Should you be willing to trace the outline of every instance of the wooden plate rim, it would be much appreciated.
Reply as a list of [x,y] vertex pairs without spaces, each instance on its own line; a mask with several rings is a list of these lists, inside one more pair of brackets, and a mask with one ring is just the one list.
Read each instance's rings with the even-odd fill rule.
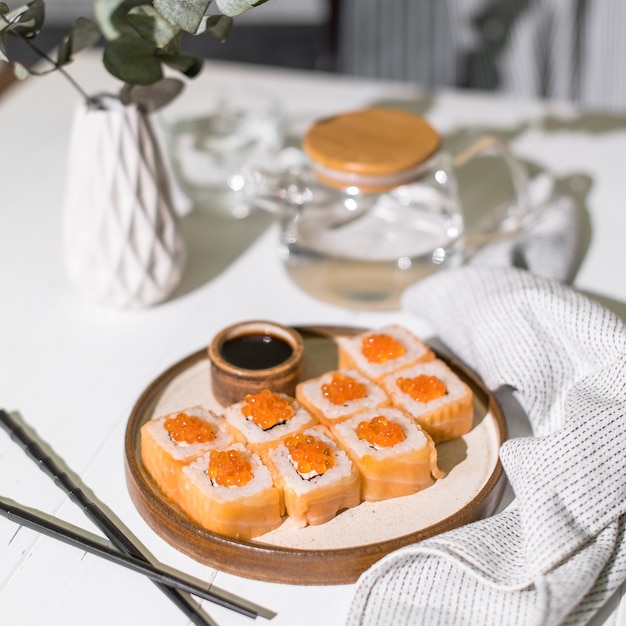
[[[125,440],[125,475],[130,496],[139,513],[154,531],[177,549],[204,564],[225,572],[262,581],[306,585],[346,584],[354,582],[365,569],[387,554],[397,549],[493,514],[501,498],[506,482],[502,466],[498,458],[491,474],[475,497],[454,513],[430,526],[405,535],[377,543],[354,547],[317,550],[307,550],[234,539],[205,530],[189,519],[181,509],[166,499],[143,467],[138,450],[139,431],[146,417],[166,385],[186,370],[208,357],[206,347],[187,356],[171,366],[150,383],[135,403],[126,427]],[[462,363],[437,352],[437,357],[447,362],[455,371],[468,380],[495,421],[501,445],[507,438],[506,422],[500,405],[478,376]],[[295,328],[305,335],[333,337],[340,334],[363,332],[360,327],[304,326]]]

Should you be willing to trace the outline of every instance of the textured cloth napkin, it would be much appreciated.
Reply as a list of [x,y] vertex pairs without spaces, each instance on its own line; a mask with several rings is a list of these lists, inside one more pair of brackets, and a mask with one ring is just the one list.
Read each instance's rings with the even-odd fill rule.
[[475,265],[440,273],[406,290],[402,307],[429,321],[441,339],[494,390],[510,386],[529,419],[534,436],[510,439],[501,446],[500,457],[516,498],[504,512],[394,552],[372,566],[359,578],[347,622],[349,626],[458,625],[545,625],[586,623],[626,578],[626,328],[618,317],[557,281],[535,276],[526,270]]

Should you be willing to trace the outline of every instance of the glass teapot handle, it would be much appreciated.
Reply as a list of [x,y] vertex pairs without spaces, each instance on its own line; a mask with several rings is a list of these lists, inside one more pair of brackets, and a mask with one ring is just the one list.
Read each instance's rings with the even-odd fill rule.
[[491,135],[483,135],[453,157],[453,166],[458,169],[473,159],[482,155],[492,155],[499,156],[508,168],[513,190],[514,200],[510,205],[504,220],[500,224],[500,233],[517,231],[531,211],[531,205],[529,197],[529,181],[527,171],[520,161],[515,158],[505,143]]

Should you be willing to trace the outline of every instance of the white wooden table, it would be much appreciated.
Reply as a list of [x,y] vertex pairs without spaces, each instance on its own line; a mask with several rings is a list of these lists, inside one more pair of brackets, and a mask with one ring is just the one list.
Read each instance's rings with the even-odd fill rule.
[[[75,94],[59,75],[22,83],[0,99],[0,407],[19,412],[162,562],[209,580],[216,573],[173,549],[150,529],[132,504],[125,485],[123,442],[127,419],[140,393],[158,374],[183,357],[207,345],[217,330],[238,320],[264,318],[288,324],[380,325],[395,320],[427,333],[425,325],[400,313],[347,310],[318,301],[296,289],[288,280],[276,255],[277,231],[258,217],[246,224],[233,222],[209,229],[203,216],[192,214],[183,222],[191,254],[182,286],[166,304],[142,311],[108,310],[83,301],[67,284],[62,265],[60,228],[63,189],[66,176],[65,156]],[[624,271],[626,118],[578,117],[568,108],[500,99],[479,94],[441,93],[431,102],[425,113],[444,134],[475,125],[510,134],[515,153],[563,177],[579,172],[592,180],[586,200],[591,225],[591,241],[574,285],[626,317],[626,275]],[[17,625],[116,624],[183,625],[188,620],[145,578],[17,526],[2,518],[0,522],[0,623]],[[182,100],[173,107],[197,106],[213,90],[244,82],[274,89],[282,99],[292,125],[301,127],[314,117],[392,98],[421,98],[412,87],[357,81],[337,77],[222,64],[207,66],[203,76],[189,84]],[[351,601],[352,586],[303,587],[264,583],[217,572],[216,584],[277,611],[275,626],[341,625]],[[81,511],[0,431],[0,494],[94,530]],[[94,57],[86,54],[70,71],[91,92],[111,83]],[[614,598],[596,621],[614,626],[626,623],[626,602]],[[207,609],[219,624],[249,624],[249,619],[207,604]]]

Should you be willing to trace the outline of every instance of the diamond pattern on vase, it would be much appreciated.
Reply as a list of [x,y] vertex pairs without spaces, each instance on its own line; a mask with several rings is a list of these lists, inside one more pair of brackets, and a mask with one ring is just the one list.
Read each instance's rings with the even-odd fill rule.
[[106,109],[82,107],[78,110],[74,122],[70,150],[64,221],[64,250],[67,269],[72,284],[87,297],[102,304],[123,308],[135,308],[153,305],[166,299],[180,282],[186,257],[186,253],[177,218],[172,205],[168,176],[149,117],[133,105],[124,106],[116,98],[105,99]]

